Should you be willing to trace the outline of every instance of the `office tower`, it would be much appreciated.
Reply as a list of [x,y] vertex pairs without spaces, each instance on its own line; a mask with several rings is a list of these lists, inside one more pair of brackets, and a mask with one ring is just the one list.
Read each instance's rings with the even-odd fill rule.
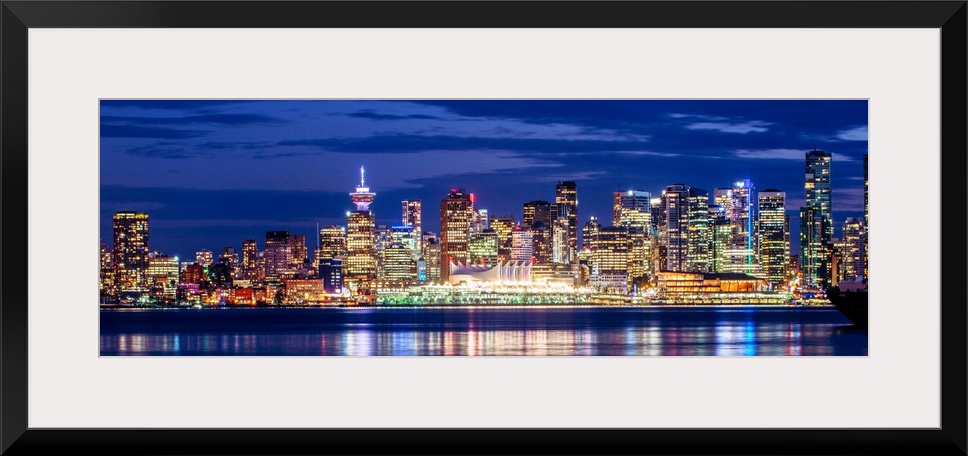
[[531,231],[524,229],[519,224],[513,228],[512,235],[511,261],[519,262],[524,261],[531,262],[533,254],[533,236]]
[[321,260],[328,259],[341,259],[345,258],[346,252],[346,231],[344,227],[337,225],[330,225],[320,229],[318,239],[318,245],[315,255],[317,266]]
[[767,280],[774,289],[781,287],[785,281],[785,274],[786,266],[789,261],[789,243],[788,224],[785,205],[785,192],[774,189],[768,189],[758,193],[758,226],[757,233],[759,241],[758,261]]
[[709,230],[709,218],[708,207],[709,197],[707,191],[694,188],[689,188],[688,194],[687,231],[688,238],[687,247],[686,271],[700,273],[710,272],[712,267],[711,254],[711,234]]
[[202,249],[196,252],[196,263],[197,263],[204,268],[210,267],[214,263],[213,252],[207,249]]
[[551,235],[547,226],[543,221],[538,219],[541,208],[539,207],[534,221],[529,230],[532,236],[532,259],[535,264],[549,264],[551,261]]
[[728,214],[725,207],[713,204],[708,207],[709,213],[710,248],[711,272],[720,273],[725,271],[725,252],[732,240],[732,232]]
[[437,237],[433,236],[423,236],[424,254],[423,258],[426,266],[426,282],[432,284],[436,284],[440,283],[442,270],[440,261],[442,256],[440,249],[441,245]]
[[659,230],[660,245],[664,247],[666,260],[662,270],[667,271],[685,272],[688,260],[689,221],[689,187],[683,184],[673,184],[666,187],[661,196],[662,200],[663,216]]
[[651,255],[651,240],[647,233],[647,228],[640,226],[623,226],[628,232],[628,275],[629,285],[638,288],[645,284],[647,278],[653,274]]
[[628,272],[629,250],[628,229],[621,227],[604,227],[599,230],[591,246],[592,257],[591,262],[591,275],[590,282],[592,286],[606,293],[625,293],[628,289],[629,276]]
[[402,226],[390,226],[390,241],[394,243],[400,243],[410,251],[414,261],[421,257],[419,247],[421,244],[421,239],[420,232],[416,231],[415,226],[409,225]]
[[238,269],[239,263],[239,255],[236,251],[234,247],[227,246],[223,248],[223,252],[219,257],[219,262],[226,264],[234,271]]
[[181,282],[183,283],[200,284],[208,281],[207,276],[203,267],[197,263],[192,263],[186,267],[181,275]]
[[473,211],[473,219],[471,227],[471,233],[479,233],[489,228],[488,211],[487,209],[478,209]]
[[577,207],[578,203],[576,182],[570,181],[559,181],[556,186],[556,196],[555,203],[558,209],[557,220],[567,220],[567,227],[568,247],[566,263],[573,262],[578,250],[578,214]]
[[843,280],[852,281],[862,277],[864,270],[864,227],[860,219],[856,218],[848,218],[842,226],[841,257],[840,278]]
[[652,225],[651,194],[648,192],[632,190],[622,192],[613,192],[613,226],[636,227],[643,229],[649,235],[652,230]]
[[808,285],[825,287],[830,285],[829,275],[831,271],[827,262],[831,259],[825,252],[830,251],[833,234],[831,191],[831,153],[815,150],[805,153],[805,162],[806,166],[805,181],[806,198],[805,207],[801,208],[801,266],[804,282]]
[[422,219],[422,205],[421,200],[403,200],[402,203],[402,224],[405,226],[412,226],[417,236],[417,241],[416,250],[418,254],[422,253],[422,241],[421,236],[423,232]]
[[358,289],[360,285],[375,279],[377,274],[377,258],[375,232],[375,221],[373,212],[368,207],[374,201],[375,196],[365,184],[364,168],[360,167],[361,181],[355,192],[350,193],[351,200],[356,207],[356,211],[352,211],[348,214],[346,235],[347,243],[347,253],[343,263],[343,279]]
[[116,288],[119,292],[130,291],[146,291],[148,283],[147,271],[148,267],[148,232],[149,218],[147,213],[139,212],[116,212],[113,218],[113,231],[114,241],[112,262],[114,267],[114,279]]
[[305,262],[308,257],[308,250],[304,234],[290,234],[288,241],[291,255],[290,262],[290,268],[294,269]]
[[569,221],[565,218],[560,218],[554,222],[551,232],[551,250],[552,262],[556,264],[571,264],[574,255],[569,236],[571,231]]
[[441,230],[440,247],[441,282],[445,283],[449,280],[451,263],[467,264],[469,258],[468,246],[470,230],[473,217],[473,205],[470,195],[462,190],[452,189],[448,196],[441,200],[440,223]]
[[417,280],[417,263],[413,256],[413,252],[411,248],[399,242],[393,242],[383,247],[382,252],[380,265],[381,269],[380,274],[380,279],[385,281],[409,283]]
[[492,229],[487,229],[470,235],[469,244],[469,264],[491,267],[497,266],[499,260],[498,255],[498,239],[496,231]]
[[596,216],[592,215],[583,227],[582,230],[582,250],[590,250],[597,235],[602,227]]
[[341,293],[343,286],[343,282],[342,259],[338,258],[324,258],[318,259],[318,276],[323,282],[323,287],[327,293]]
[[490,228],[494,230],[496,234],[498,243],[498,252],[499,262],[504,263],[510,260],[512,239],[511,234],[515,225],[515,220],[513,215],[498,215],[492,217],[490,221]]
[[257,280],[258,275],[257,271],[258,247],[257,241],[253,239],[243,240],[242,249],[241,268],[243,272],[243,278],[252,281]]
[[271,281],[279,281],[289,270],[292,258],[291,247],[289,240],[290,235],[289,231],[266,231],[265,252],[265,279]]
[[523,205],[523,219],[522,224],[525,229],[530,228],[534,222],[537,214],[540,210],[541,213],[538,217],[538,219],[550,222],[550,202],[539,200],[534,200],[528,202]]
[[757,253],[755,230],[755,190],[751,181],[747,179],[742,181],[735,182],[731,188],[719,188],[714,190],[714,201],[716,205],[724,208],[730,223],[731,238],[726,244],[722,254],[721,267],[722,272],[757,274],[759,270]]

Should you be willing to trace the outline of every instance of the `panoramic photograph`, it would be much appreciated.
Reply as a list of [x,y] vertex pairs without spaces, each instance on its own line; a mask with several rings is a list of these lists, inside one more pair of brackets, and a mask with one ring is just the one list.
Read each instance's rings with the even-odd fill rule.
[[99,347],[102,356],[868,356],[868,100],[224,100],[100,100]]

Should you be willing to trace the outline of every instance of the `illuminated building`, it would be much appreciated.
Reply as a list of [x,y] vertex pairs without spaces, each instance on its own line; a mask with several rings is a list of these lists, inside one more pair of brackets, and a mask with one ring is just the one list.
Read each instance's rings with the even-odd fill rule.
[[242,249],[241,267],[242,273],[242,277],[247,280],[253,281],[257,280],[258,275],[257,271],[258,247],[257,241],[253,239],[243,240]]
[[556,196],[555,203],[558,209],[557,220],[566,220],[568,242],[567,259],[561,263],[571,263],[577,254],[578,246],[577,237],[578,229],[578,209],[577,186],[576,182],[570,181],[559,181],[556,186]]
[[323,280],[323,285],[327,293],[340,293],[343,287],[342,269],[342,259],[336,258],[321,258],[318,262],[318,277]]
[[659,242],[665,256],[665,261],[660,270],[685,272],[688,259],[689,211],[689,187],[683,184],[674,184],[667,187],[661,196],[662,216],[659,228]]
[[551,231],[551,235],[552,263],[560,265],[571,264],[574,250],[571,246],[569,236],[571,229],[569,225],[569,221],[565,218],[559,218],[554,224]]
[[512,234],[511,261],[515,262],[532,261],[533,245],[533,236],[531,231],[522,229],[520,225],[514,227]]
[[112,265],[112,251],[106,244],[102,243],[100,245],[99,266],[100,276],[99,284],[100,292],[103,294],[112,296],[117,294],[117,293],[114,287],[114,269]]
[[133,291],[147,291],[148,283],[147,271],[148,267],[148,226],[149,218],[147,213],[137,212],[115,212],[113,219],[113,226],[114,244],[112,252],[112,263],[114,267],[114,281],[118,292]]
[[156,255],[149,258],[148,275],[149,282],[151,286],[160,288],[162,297],[168,299],[175,299],[177,288],[179,281],[179,266],[177,258],[164,255]]
[[637,227],[642,229],[648,234],[652,231],[651,194],[648,192],[632,190],[622,192],[613,192],[613,226],[620,227]]
[[343,263],[344,281],[352,285],[355,289],[359,289],[360,283],[374,280],[377,275],[377,257],[375,233],[375,221],[373,212],[368,207],[373,202],[375,195],[365,185],[364,170],[361,166],[361,181],[355,192],[350,193],[351,200],[356,206],[356,210],[349,213],[347,221],[346,241],[347,253]]
[[602,227],[596,216],[592,215],[589,220],[582,228],[582,249],[590,251],[590,247]]
[[829,277],[831,273],[828,262],[830,261],[830,244],[833,234],[831,192],[831,152],[813,150],[805,154],[806,171],[805,187],[806,201],[800,212],[801,220],[800,242],[801,246],[801,268],[805,284],[823,287],[829,286]]
[[337,225],[332,225],[319,229],[318,246],[315,255],[318,265],[320,260],[329,259],[343,259],[346,254],[346,247],[347,241],[345,228]]
[[513,215],[499,215],[491,218],[490,223],[490,228],[494,230],[496,234],[498,242],[498,253],[499,261],[505,262],[510,260],[512,240],[511,235],[515,225],[515,220]]
[[488,211],[487,209],[479,209],[473,211],[473,220],[471,228],[471,233],[479,233],[489,228]]
[[421,256],[419,248],[421,244],[421,238],[420,233],[416,230],[414,226],[390,226],[390,241],[393,243],[400,243],[406,247],[411,253],[412,258],[416,261]]
[[475,264],[468,265],[451,263],[448,283],[455,285],[481,282],[500,283],[515,283],[519,284],[533,282],[531,273],[533,265],[528,261],[513,262],[513,261],[490,266]]
[[730,224],[731,238],[722,251],[722,255],[719,270],[727,272],[753,274],[759,271],[756,242],[754,230],[755,217],[754,212],[754,188],[752,182],[748,179],[736,182],[731,188],[719,188],[714,191],[714,200],[716,204],[724,208]]
[[291,234],[288,239],[289,249],[291,255],[289,269],[294,269],[305,262],[308,257],[308,250],[304,234]]
[[711,234],[709,230],[708,195],[707,191],[690,188],[688,194],[688,220],[687,224],[688,248],[686,263],[686,271],[703,273],[710,272],[712,265],[710,248],[711,244]]
[[288,272],[292,259],[291,245],[289,241],[290,234],[289,231],[266,231],[265,252],[265,279],[271,281],[278,281]]
[[549,230],[557,219],[558,211],[557,205],[553,204],[546,204],[544,205],[539,205],[534,207],[534,216],[531,223],[528,227],[534,227],[539,221],[543,225],[545,230]]
[[628,231],[628,275],[629,285],[637,288],[643,285],[646,281],[645,279],[652,274],[651,247],[650,239],[645,228],[638,226],[625,227]]
[[197,263],[194,263],[189,265],[185,268],[181,278],[182,283],[200,284],[207,280],[207,276],[204,268]]
[[537,216],[539,220],[546,219],[544,220],[550,223],[550,203],[547,201],[537,200],[533,200],[523,204],[523,220],[522,225],[526,228],[530,228],[534,222],[537,214],[540,210],[541,214]]
[[379,276],[380,280],[384,281],[399,282],[415,282],[417,279],[417,263],[413,256],[413,252],[411,248],[399,242],[394,242],[384,247],[382,253],[381,270]]
[[758,193],[758,227],[757,232],[759,239],[759,261],[767,281],[774,287],[781,286],[785,281],[785,272],[786,266],[789,261],[789,234],[787,229],[788,225],[785,206],[785,192],[773,189],[769,189]]
[[551,261],[551,237],[546,224],[536,218],[529,231],[532,236],[532,258],[535,263],[542,264],[549,264]]
[[440,258],[441,260],[440,244],[437,238],[433,236],[426,236],[423,238],[424,252],[424,259],[426,271],[426,282],[432,284],[438,284],[441,280],[441,267]]
[[[441,216],[440,265],[446,265],[452,262],[466,264],[469,258],[468,244],[473,214],[473,203],[470,195],[461,190],[452,189],[448,196],[441,200],[440,218]],[[441,281],[448,282],[449,268],[441,267]]]
[[498,265],[498,240],[496,231],[492,229],[487,229],[483,231],[471,234],[469,242],[469,264],[482,265],[492,267]]
[[709,214],[710,246],[711,270],[713,273],[723,272],[725,268],[725,251],[732,241],[732,233],[727,211],[725,207],[713,204],[709,206]]
[[232,269],[234,274],[242,270],[239,267],[239,254],[236,252],[234,247],[223,247],[223,253],[219,256],[219,261],[228,265]]
[[842,226],[841,256],[840,275],[841,280],[852,281],[856,280],[862,276],[864,271],[864,227],[860,219],[856,218],[848,218]]
[[402,225],[412,227],[414,232],[417,235],[415,248],[418,256],[423,253],[421,236],[423,232],[422,217],[422,204],[421,200],[402,200]]
[[604,227],[599,230],[598,234],[590,246],[592,251],[590,285],[595,288],[606,293],[626,293],[628,289],[628,265],[629,251],[628,229],[621,227]]
[[868,154],[865,154],[863,162],[864,172],[864,204],[865,208],[864,223],[864,277],[867,278],[869,271],[869,198],[868,161]]
[[764,279],[740,273],[698,273],[676,272],[658,272],[657,287],[662,297],[671,298],[701,297],[705,295],[709,298],[726,294],[747,294],[760,293],[768,291],[768,283]]
[[209,267],[214,263],[214,259],[213,252],[207,249],[203,249],[196,252],[196,262],[203,267]]

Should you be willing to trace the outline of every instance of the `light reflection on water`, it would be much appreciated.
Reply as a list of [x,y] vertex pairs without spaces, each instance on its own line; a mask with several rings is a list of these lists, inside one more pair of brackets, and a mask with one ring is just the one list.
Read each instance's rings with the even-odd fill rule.
[[479,309],[238,309],[118,312],[111,310],[101,311],[101,355],[246,355],[297,356],[334,355],[361,356],[590,356],[792,356],[867,355],[867,331],[854,328],[833,309],[617,308],[551,308]]

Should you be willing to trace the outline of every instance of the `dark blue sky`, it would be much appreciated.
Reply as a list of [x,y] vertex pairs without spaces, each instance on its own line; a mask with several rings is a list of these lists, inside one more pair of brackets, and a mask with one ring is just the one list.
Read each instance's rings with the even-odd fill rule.
[[400,224],[402,199],[423,199],[425,230],[439,231],[439,203],[452,187],[476,193],[476,206],[495,214],[511,213],[520,221],[523,203],[536,199],[553,201],[556,181],[573,179],[578,185],[580,226],[593,214],[610,225],[612,191],[635,189],[658,194],[669,184],[682,183],[709,191],[748,177],[759,191],[774,187],[787,193],[793,253],[798,252],[799,208],[804,202],[804,153],[815,148],[832,152],[833,211],[837,234],[846,217],[863,217],[863,156],[867,151],[867,101],[692,101],[494,100],[361,101],[103,100],[100,112],[100,231],[102,242],[112,245],[111,216],[118,210],[148,211],[150,218],[149,248],[188,259],[204,247],[218,253],[227,245],[239,250],[244,239],[257,239],[264,249],[265,231],[284,230],[307,235],[307,244],[315,248],[315,225],[345,224],[346,211],[353,209],[348,195],[359,182],[359,167],[366,166],[367,184],[377,195],[372,205],[378,224]]

